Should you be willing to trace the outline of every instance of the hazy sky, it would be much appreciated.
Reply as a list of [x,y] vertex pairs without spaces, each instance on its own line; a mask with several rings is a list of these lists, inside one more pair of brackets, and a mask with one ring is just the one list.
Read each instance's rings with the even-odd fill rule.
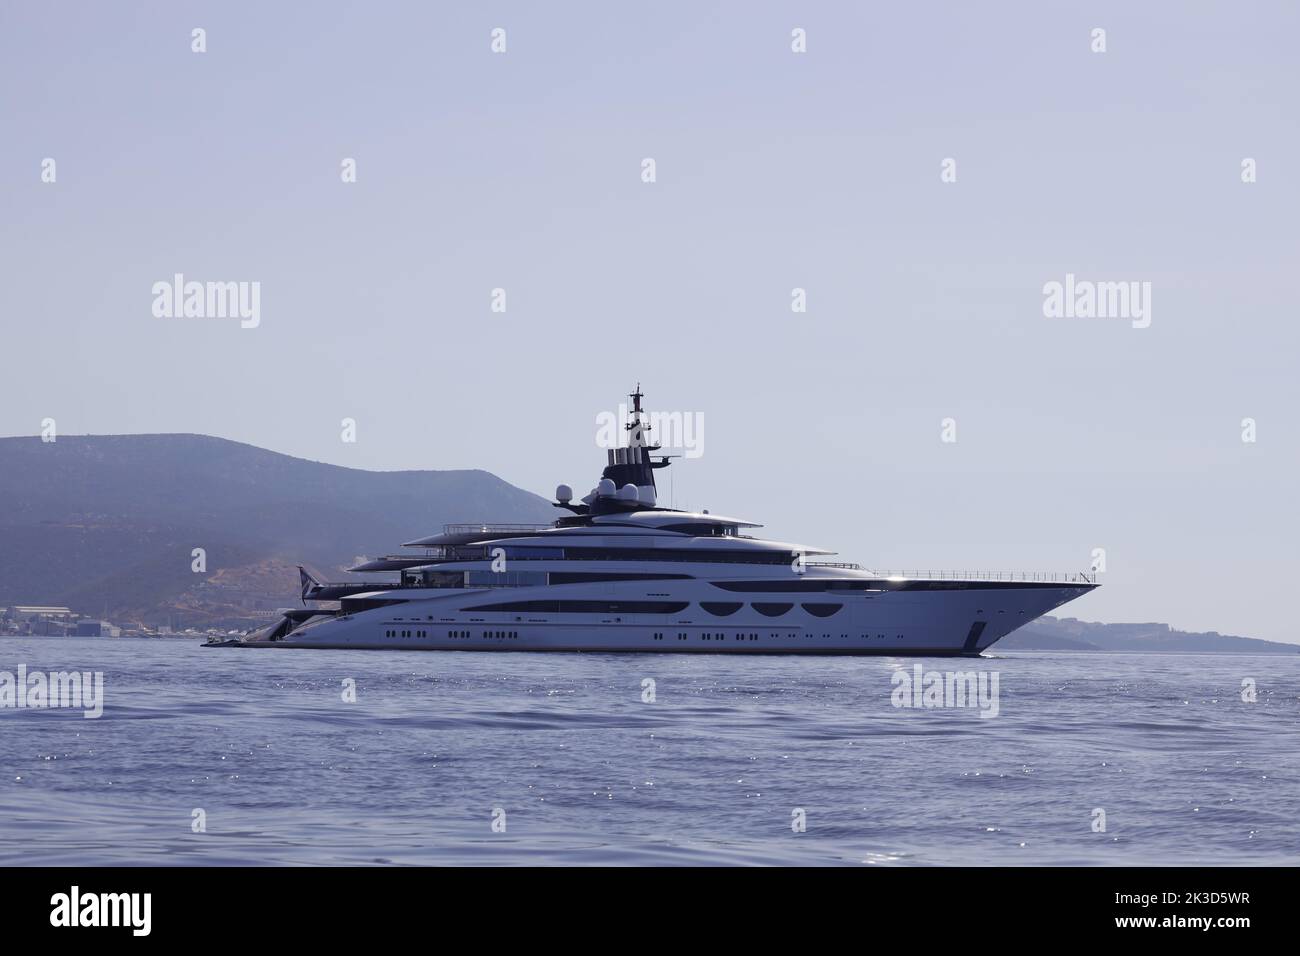
[[[7,3],[0,7],[1,434],[37,434],[48,417],[62,434],[198,431],[309,458],[372,469],[481,467],[547,497],[561,480],[585,492],[603,465],[594,419],[642,381],[650,407],[700,415],[703,456],[673,466],[675,503],[763,521],[772,538],[834,547],[847,559],[882,568],[1087,568],[1094,548],[1106,549],[1105,587],[1064,610],[1089,620],[1164,620],[1180,627],[1296,641],[1297,305],[1300,188],[1300,13],[1283,3],[519,3],[515,4]],[[199,281],[260,282],[260,322],[154,317],[152,285],[178,273]],[[1081,280],[1150,282],[1150,327],[1119,318],[1046,318],[1043,286],[1073,273]],[[792,312],[792,288],[807,289],[807,312]],[[341,441],[342,418],[357,420],[357,442]],[[506,312],[490,311],[492,289],[506,289]],[[206,53],[191,52],[193,28],[206,29]],[[806,30],[807,53],[791,52],[793,29]],[[356,160],[357,182],[342,182],[344,158]],[[940,440],[944,418],[955,420],[957,442]],[[505,29],[506,53],[490,49],[495,27]],[[1243,442],[1242,419],[1256,420],[1256,442]],[[1094,27],[1105,29],[1106,52],[1092,52]],[[55,159],[56,182],[41,182],[44,159]],[[654,158],[656,182],[642,182],[643,159]],[[1255,160],[1257,182],[1241,181],[1245,158]],[[946,158],[956,160],[956,182],[941,181]]]

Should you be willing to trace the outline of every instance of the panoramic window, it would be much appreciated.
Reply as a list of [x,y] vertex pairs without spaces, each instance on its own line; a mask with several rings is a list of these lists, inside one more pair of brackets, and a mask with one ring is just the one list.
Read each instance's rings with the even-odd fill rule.
[[752,607],[759,613],[769,617],[777,617],[786,613],[792,609],[794,603],[786,602],[753,602]]
[[688,607],[688,602],[666,601],[610,601],[588,600],[540,600],[506,602],[480,605],[464,609],[472,611],[511,612],[629,614],[643,613],[678,613]]
[[842,608],[842,604],[826,603],[803,603],[802,606],[805,611],[817,617],[824,618],[832,616]]
[[500,572],[474,570],[464,572],[465,585],[471,587],[508,587],[541,586],[546,585],[548,581],[546,572],[540,571],[520,571],[516,570]]
[[716,616],[727,616],[733,614],[741,608],[742,604],[739,602],[701,602],[700,605],[704,610]]

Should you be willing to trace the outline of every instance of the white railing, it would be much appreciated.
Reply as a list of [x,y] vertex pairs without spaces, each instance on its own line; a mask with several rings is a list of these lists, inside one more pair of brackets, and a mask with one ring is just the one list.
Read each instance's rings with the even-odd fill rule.
[[443,534],[465,534],[527,532],[545,530],[554,526],[550,524],[506,523],[463,523],[459,524],[444,524]]
[[865,569],[874,575],[884,578],[898,578],[922,580],[987,581],[997,581],[1039,583],[1096,584],[1096,572],[1007,571],[939,570],[928,569],[922,570]]

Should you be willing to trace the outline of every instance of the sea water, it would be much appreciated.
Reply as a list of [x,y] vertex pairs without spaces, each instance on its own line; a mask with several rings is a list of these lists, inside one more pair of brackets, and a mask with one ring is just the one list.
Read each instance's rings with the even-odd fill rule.
[[[0,707],[0,864],[898,864],[1300,864],[1300,657],[1207,654],[1157,655],[1007,651],[976,660],[915,658],[208,649],[186,639],[0,638],[0,671],[103,673],[102,716],[90,719],[72,707]],[[900,705],[895,671],[996,673],[997,708]]]

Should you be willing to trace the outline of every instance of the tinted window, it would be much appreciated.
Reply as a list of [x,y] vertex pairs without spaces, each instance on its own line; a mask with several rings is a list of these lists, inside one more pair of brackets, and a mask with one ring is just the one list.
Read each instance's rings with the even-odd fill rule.
[[802,603],[803,609],[809,613],[817,617],[824,618],[832,616],[842,608],[842,604],[824,603]]
[[718,616],[727,616],[732,614],[739,610],[742,605],[740,602],[701,602],[700,606],[709,613]]
[[538,586],[547,584],[547,574],[543,571],[524,571],[513,570],[504,572],[482,571],[468,571],[463,573],[466,585],[472,587],[515,586]]
[[661,530],[702,537],[717,536],[727,536],[734,535],[734,530],[729,530],[731,526],[720,525],[713,523],[699,522],[701,523],[688,523],[659,526]]
[[837,580],[801,580],[790,579],[775,581],[713,581],[712,585],[725,591],[754,593],[769,592],[821,592],[838,590],[853,591],[866,590],[871,582],[863,581]]
[[565,549],[568,559],[615,561],[629,560],[644,561],[683,561],[717,563],[734,563],[788,565],[793,561],[792,552],[741,550],[732,551],[659,548],[619,548],[569,547]]
[[681,612],[688,606],[688,602],[648,601],[531,600],[479,605],[463,609],[470,611],[525,612],[550,613],[578,613],[627,614],[649,613],[668,614]]
[[692,575],[671,573],[605,572],[551,572],[549,576],[549,584],[558,584],[617,581],[655,580],[672,580],[691,579]]

